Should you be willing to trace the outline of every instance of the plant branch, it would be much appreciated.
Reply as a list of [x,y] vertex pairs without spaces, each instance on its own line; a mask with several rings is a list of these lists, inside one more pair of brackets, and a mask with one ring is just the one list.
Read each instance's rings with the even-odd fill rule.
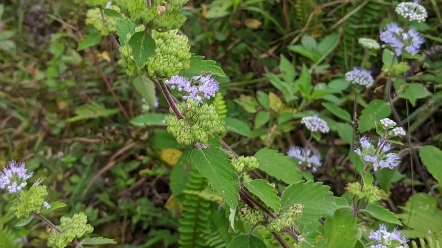
[[33,217],[38,219],[45,223],[53,229],[58,232],[61,233],[61,230],[50,221],[40,214],[34,213],[32,213],[31,216],[33,216]]

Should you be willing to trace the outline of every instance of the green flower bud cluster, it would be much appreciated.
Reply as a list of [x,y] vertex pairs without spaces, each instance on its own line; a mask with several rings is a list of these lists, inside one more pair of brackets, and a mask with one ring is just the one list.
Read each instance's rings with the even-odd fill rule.
[[244,204],[242,208],[240,209],[239,214],[240,219],[244,222],[247,222],[253,225],[257,225],[256,224],[264,221],[265,217],[264,213],[258,210],[253,209],[249,207],[250,206]]
[[258,168],[259,164],[257,159],[255,158],[257,157],[251,156],[246,157],[244,156],[239,156],[241,157],[231,159],[231,162],[235,169],[238,174]]
[[346,188],[347,191],[358,199],[365,200],[369,203],[374,203],[378,201],[387,197],[388,197],[388,194],[384,192],[384,191],[373,185],[369,184],[365,184],[362,190],[361,191],[361,186],[359,182],[355,182],[353,183],[349,183]]
[[188,69],[190,66],[190,59],[191,55],[187,37],[182,35],[177,35],[177,30],[162,33],[161,32],[153,31],[153,38],[155,39],[156,45],[155,54],[149,58],[148,62],[146,63],[149,75],[154,76],[160,75],[163,77],[169,78],[178,74],[180,71]]
[[91,6],[96,6],[105,7],[107,4],[108,0],[84,0],[83,2],[88,5]]
[[187,0],[175,0],[171,1],[157,0],[153,1],[151,7],[146,8],[146,0],[134,0],[130,1],[124,0],[115,0],[116,4],[120,6],[123,10],[127,11],[129,16],[131,20],[136,22],[138,21],[143,23],[147,25],[151,23],[151,28],[163,32],[174,29],[178,29],[185,22],[186,18],[180,11],[183,5],[189,1]]
[[294,204],[286,211],[279,214],[278,217],[270,220],[267,226],[268,230],[272,232],[279,232],[284,229],[285,229],[294,225],[296,221],[300,219],[302,215],[304,206],[303,204]]
[[203,104],[202,106],[198,106],[198,102],[189,99],[185,102],[177,105],[177,108],[184,117],[183,119],[178,119],[171,110],[172,115],[166,116],[165,121],[168,126],[167,130],[177,139],[178,143],[185,145],[189,145],[196,141],[203,143],[207,143],[209,139],[209,135],[221,134],[225,132],[225,128],[224,123],[220,121],[215,109],[214,105]]
[[61,223],[58,227],[61,232],[57,232],[54,230],[52,230],[48,237],[48,246],[56,248],[64,248],[71,242],[75,239],[81,238],[84,234],[93,232],[93,227],[89,224],[87,224],[87,216],[83,213],[78,214],[74,214],[73,218],[65,217],[61,217],[60,222]]
[[388,64],[384,64],[382,67],[382,71],[387,74],[385,75],[394,76],[400,76],[402,75],[409,70],[410,66],[405,62],[401,62],[390,67],[390,65]]
[[[123,58],[118,61],[119,66],[126,67],[126,74],[130,76],[132,76],[136,71],[137,67],[133,57],[132,48],[128,45],[127,41],[124,46],[120,46],[119,50],[122,57]],[[140,32],[145,30],[145,26],[144,25],[140,25],[136,27],[135,28],[135,32]],[[132,34],[128,33],[125,40],[129,41],[132,35]],[[142,74],[146,72],[143,68],[140,73]]]
[[17,218],[27,218],[32,213],[41,213],[41,210],[45,201],[45,197],[49,194],[45,186],[33,185],[28,191],[24,190],[20,191],[19,201],[16,203],[15,210]]
[[[99,31],[100,31],[103,36],[107,36],[110,32],[111,33],[116,31],[115,25],[116,17],[110,17],[105,15],[103,16],[101,15],[101,11],[99,8],[89,9],[87,13],[86,24],[92,25],[93,26]],[[108,8],[116,11],[116,12],[120,13],[120,8],[117,6],[111,6]],[[104,21],[103,23],[103,19],[104,17]]]

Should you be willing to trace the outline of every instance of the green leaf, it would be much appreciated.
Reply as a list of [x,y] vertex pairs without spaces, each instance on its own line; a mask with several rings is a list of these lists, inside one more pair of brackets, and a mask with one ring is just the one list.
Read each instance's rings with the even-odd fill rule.
[[267,110],[269,110],[270,105],[270,101],[269,96],[265,93],[261,91],[258,91],[257,94],[257,100],[262,107]]
[[0,4],[0,17],[2,17],[4,13],[4,5],[2,4]]
[[15,226],[16,227],[22,227],[28,225],[34,218],[33,216],[29,216],[29,217],[25,219],[21,219]]
[[189,69],[181,71],[178,75],[185,77],[190,78],[194,76],[197,76],[205,74],[211,74],[217,76],[226,77],[226,76],[222,69],[217,65],[215,61],[211,60],[203,60],[205,56],[192,56],[190,59],[190,65]]
[[42,213],[44,214],[48,214],[56,210],[57,209],[62,208],[68,206],[65,203],[61,202],[51,202],[50,204],[50,208],[48,209],[43,210]]
[[187,183],[189,179],[192,166],[189,162],[188,159],[188,155],[190,154],[190,150],[187,150],[183,152],[178,161],[174,166],[170,175],[170,188],[174,196],[177,196],[183,192],[186,188]]
[[137,92],[143,97],[150,108],[154,108],[155,106],[156,95],[155,90],[155,86],[152,80],[147,77],[144,75],[139,75],[133,80],[133,84]]
[[268,112],[260,111],[256,114],[255,119],[255,125],[254,127],[255,129],[260,127],[265,124],[270,120],[270,113]]
[[402,232],[410,239],[414,238],[423,237],[427,235],[429,230],[430,231],[435,234],[441,232],[442,230],[442,211],[437,208],[437,200],[432,196],[425,193],[416,193],[406,203],[405,207],[400,207],[405,211],[402,213],[397,215],[401,220],[403,224],[406,228]]
[[98,245],[113,244],[117,244],[115,240],[101,237],[97,237],[93,238],[86,238],[81,241],[81,244],[84,245]]
[[389,66],[398,64],[398,61],[396,57],[392,51],[388,49],[384,49],[383,52],[382,56],[382,60],[384,65],[388,65]]
[[88,35],[80,42],[78,46],[77,51],[80,51],[85,49],[96,45],[100,43],[102,38],[101,34],[97,32]]
[[328,83],[327,88],[330,89],[335,90],[339,92],[347,89],[350,84],[351,83],[342,78],[338,78],[340,79],[336,79]]
[[252,136],[252,132],[249,126],[249,124],[239,119],[228,117],[226,117],[225,120],[225,126],[228,131],[237,133],[246,137],[250,137]]
[[351,121],[351,118],[350,113],[349,113],[345,110],[335,105],[328,103],[324,102],[321,104],[333,114],[338,117],[346,121]]
[[115,22],[115,24],[116,32],[119,37],[119,41],[121,46],[123,46],[126,44],[127,40],[127,34],[131,34],[135,33],[135,24],[130,21],[131,20],[125,19],[117,19]]
[[351,125],[344,123],[338,123],[337,122],[336,127],[338,134],[342,140],[349,144],[353,143],[352,142],[353,136],[353,128]]
[[87,119],[103,117],[108,117],[116,114],[120,111],[118,108],[114,109],[106,109],[104,105],[100,103],[93,102],[93,103],[77,107],[75,110],[76,116],[73,117],[66,120],[66,122],[73,122]]
[[195,149],[191,151],[189,158],[189,162],[198,169],[199,173],[208,180],[210,184],[212,184],[214,188],[223,198],[228,205],[232,208],[236,208],[239,198],[238,191],[240,188],[237,182],[238,178],[230,161],[229,155],[219,148],[207,148],[205,149]]
[[255,155],[259,163],[259,169],[265,172],[269,175],[288,184],[301,180],[301,174],[299,170],[295,163],[295,160],[282,154],[275,150],[271,150],[266,148],[262,148],[264,149],[259,150]]
[[365,211],[374,217],[382,221],[389,223],[397,224],[398,225],[402,225],[398,218],[395,214],[384,208],[383,207],[376,204],[368,204],[366,208],[365,207]]
[[280,70],[285,83],[290,84],[295,79],[296,73],[293,64],[286,58],[282,55],[281,54],[280,65]]
[[335,212],[333,216],[329,217],[325,220],[324,227],[324,236],[327,238],[329,247],[331,248],[354,247],[357,239],[356,219],[354,218],[352,213],[347,209],[340,209]]
[[259,179],[248,182],[244,182],[244,185],[249,191],[263,202],[269,207],[273,209],[275,213],[279,213],[280,207],[281,207],[279,198],[276,189],[266,180]]
[[0,50],[7,52],[12,55],[15,54],[16,48],[16,44],[11,40],[5,40],[0,42]]
[[376,99],[371,101],[367,107],[363,110],[359,120],[359,130],[362,134],[363,133],[370,130],[375,127],[375,122],[379,122],[382,119],[388,117],[391,113],[391,109],[388,103],[381,100]]
[[327,54],[330,51],[328,50],[334,49],[339,38],[339,33],[335,32],[333,32],[322,39],[319,43],[317,47],[317,49],[318,53],[322,56]]
[[138,69],[142,69],[144,67],[150,56],[154,55],[156,46],[155,40],[151,37],[149,33],[144,31],[143,31],[133,34],[127,44],[131,47],[132,51],[133,58],[136,64]]
[[321,57],[321,56],[317,51],[313,50],[307,48],[302,45],[291,45],[286,48],[295,53],[297,53],[305,57],[310,59],[315,62],[319,60]]
[[106,16],[117,18],[122,18],[122,17],[121,13],[120,13],[115,10],[111,9],[104,9],[103,11]]
[[255,236],[251,235],[237,235],[239,236],[234,237],[227,247],[228,248],[267,248],[266,244],[259,238]]
[[13,31],[4,31],[0,32],[0,40],[4,40],[8,39],[13,36],[15,32]]
[[234,101],[240,105],[245,110],[250,113],[255,113],[257,112],[257,108],[259,105],[255,98],[251,96],[243,96],[241,97],[234,100]]
[[155,113],[147,113],[149,114],[144,114],[136,117],[131,120],[130,123],[135,126],[167,126],[165,122],[165,114]]
[[305,97],[310,96],[311,93],[313,88],[311,81],[311,76],[306,66],[303,63],[302,71],[300,77],[297,81],[299,82],[299,90],[302,94]]
[[329,191],[330,187],[325,186],[321,183],[315,183],[312,181],[303,182],[305,181],[299,181],[290,185],[286,188],[282,194],[281,199],[281,204],[282,208],[287,208],[294,204],[303,204],[304,208],[302,216],[297,222],[301,224],[306,224],[311,223],[316,221],[323,216],[323,214],[327,212],[329,208],[333,208],[331,203],[334,201],[333,197],[333,193]]
[[423,163],[431,174],[438,182],[439,185],[442,186],[442,152],[439,148],[432,146],[425,146],[420,149],[419,154],[421,159]]
[[416,100],[419,99],[425,98],[430,95],[431,95],[426,88],[426,87],[421,84],[413,83],[406,83],[405,81],[398,79],[399,80],[395,80],[394,85],[395,88],[398,96],[405,99],[409,100],[412,105],[416,107]]

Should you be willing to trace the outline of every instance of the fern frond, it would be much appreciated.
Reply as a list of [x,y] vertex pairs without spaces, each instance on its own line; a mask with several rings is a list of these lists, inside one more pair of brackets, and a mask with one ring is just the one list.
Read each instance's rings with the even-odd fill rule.
[[228,245],[221,236],[218,231],[214,230],[214,228],[212,228],[210,233],[207,234],[203,236],[206,242],[208,247],[213,248],[224,248]]
[[[178,229],[181,235],[179,241],[180,247],[185,248],[192,248],[207,247],[206,242],[203,237],[209,233],[211,221],[210,218],[211,211],[210,206],[210,202],[201,198],[197,195],[193,194],[185,194],[185,199],[183,203],[183,211],[182,216],[179,222],[179,227]],[[204,179],[195,168],[192,168],[186,188],[186,190],[199,192],[204,190],[206,186],[206,183]]]
[[0,225],[0,248],[21,248],[22,246],[22,245],[16,242],[17,237],[13,231],[7,227],[2,225]]
[[[320,16],[322,13],[320,9],[316,9],[316,3],[312,0],[294,0],[294,6],[296,14],[296,18],[301,26],[301,28],[306,28],[305,33],[313,37],[318,37],[322,32],[322,26],[320,20]],[[310,21],[308,21],[311,14],[314,15]]]
[[225,117],[226,119],[227,110],[226,103],[222,94],[218,92],[215,97],[213,103],[216,111],[220,119],[223,120]]
[[437,239],[434,240],[430,235],[426,235],[425,238],[426,239],[420,238],[419,239],[420,246],[414,241],[412,241],[412,247],[415,248],[421,247],[436,248],[441,248],[439,240]]
[[[358,1],[352,1],[352,5],[349,5],[340,18],[342,18],[349,14],[351,14],[343,25],[343,38],[341,44],[341,51],[339,54],[340,59],[338,63],[347,71],[351,69],[352,67],[360,65],[363,57],[363,48],[358,43],[358,38],[369,37],[375,37],[378,35],[379,31],[377,27],[380,17],[384,11],[385,8],[381,5],[371,0],[361,8],[360,5],[365,1],[360,0]],[[353,13],[357,7],[360,8],[354,13]]]

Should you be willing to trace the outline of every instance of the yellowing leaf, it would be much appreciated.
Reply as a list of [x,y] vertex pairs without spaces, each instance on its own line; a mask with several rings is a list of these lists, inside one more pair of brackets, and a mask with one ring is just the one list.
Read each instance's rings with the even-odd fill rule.
[[245,21],[245,25],[249,28],[253,29],[257,29],[263,24],[258,20],[250,18],[247,18]]
[[279,113],[281,111],[282,103],[282,102],[278,96],[272,92],[270,92],[269,95],[270,104],[270,108],[274,111]]
[[165,162],[172,167],[177,163],[182,154],[182,151],[175,149],[164,149],[160,151],[160,159]]
[[164,206],[164,207],[170,211],[171,211],[178,208],[178,211],[180,217],[183,209],[183,208],[182,204],[179,204],[174,195],[171,195],[166,202]]
[[109,62],[110,62],[110,58],[107,52],[108,51],[103,51],[103,52],[98,54],[97,57],[100,58],[101,58]]

